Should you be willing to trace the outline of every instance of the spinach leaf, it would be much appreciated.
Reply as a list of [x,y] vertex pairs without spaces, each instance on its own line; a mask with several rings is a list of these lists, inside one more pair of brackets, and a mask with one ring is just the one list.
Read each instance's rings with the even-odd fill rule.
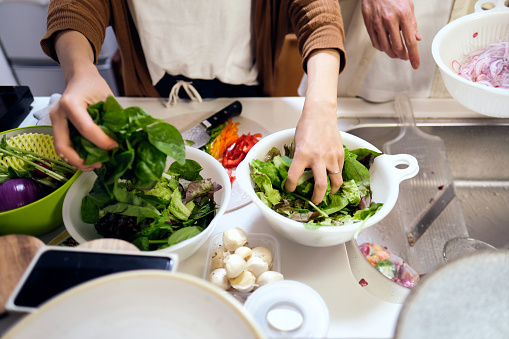
[[351,152],[345,148],[345,158],[344,162],[343,173],[342,171],[344,181],[353,180],[357,183],[358,182],[364,183],[368,183],[370,178],[369,171],[365,166],[356,159],[357,155]]
[[183,139],[181,135],[175,127],[169,124],[162,122],[157,122],[153,124],[146,127],[145,130],[148,135],[148,139],[153,146],[154,146],[160,151],[176,160],[179,163],[183,163],[185,160],[185,148]]
[[81,212],[82,220],[86,223],[94,224],[95,223],[99,220],[99,214],[100,210],[98,205],[93,202],[88,196],[85,196],[82,200],[81,208]]
[[138,217],[143,216],[149,218],[153,218],[158,216],[161,214],[156,210],[149,206],[142,206],[134,205],[122,202],[119,202],[105,207],[104,206],[103,211],[115,214],[119,214],[129,216]]
[[132,180],[134,187],[149,188],[157,183],[166,165],[166,157],[170,156],[178,162],[183,164],[185,159],[185,146],[181,135],[175,127],[159,119],[155,119],[142,109],[138,107],[131,107],[123,109],[116,99],[111,95],[103,102],[98,102],[88,106],[87,111],[95,123],[109,136],[116,140],[119,146],[112,151],[102,150],[81,136],[78,130],[71,123],[70,130],[70,138],[73,146],[87,164],[99,162],[103,163],[102,168],[95,170],[105,186],[106,191],[111,192],[115,182],[120,179]]
[[149,251],[149,245],[150,247],[149,239],[146,237],[138,237],[133,240],[132,243],[133,244],[138,247],[141,251]]
[[186,159],[184,163],[182,164],[175,162],[170,165],[169,172],[173,173],[180,178],[190,181],[202,180],[200,173],[203,169],[199,163],[195,161],[190,159]]
[[183,228],[173,233],[168,239],[168,245],[172,246],[183,241],[191,238],[201,233],[202,229],[201,227],[195,226],[191,226],[193,227],[189,227]]
[[134,171],[135,176],[131,179],[133,187],[142,189],[151,188],[160,180],[166,164],[166,155],[155,148],[152,144],[144,140],[137,145],[136,158],[135,156]]

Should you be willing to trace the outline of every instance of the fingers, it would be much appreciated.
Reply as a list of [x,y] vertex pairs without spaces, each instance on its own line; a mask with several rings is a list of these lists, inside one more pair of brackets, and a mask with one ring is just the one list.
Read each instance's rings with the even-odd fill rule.
[[362,7],[362,12],[366,28],[372,42],[373,47],[385,53],[392,58],[398,58],[404,60],[410,60],[411,64],[414,69],[418,68],[420,64],[417,42],[423,39],[417,29],[417,24],[415,19],[413,2],[409,0],[363,0]]
[[59,109],[59,103],[50,111],[50,116],[53,128],[53,137],[55,150],[61,159],[73,166],[83,171],[91,171],[96,167],[89,165],[85,165],[85,161],[78,154],[73,148],[70,139],[70,135],[67,120]]
[[100,163],[86,165],[85,162],[74,149],[71,142],[68,121],[71,121],[81,134],[85,138],[97,146],[104,149],[108,150],[117,146],[116,142],[105,134],[94,122],[86,110],[86,107],[82,107],[63,97],[58,104],[51,110],[50,115],[53,127],[53,137],[56,152],[63,160],[83,171],[91,171],[102,166]]
[[387,28],[388,32],[388,40],[391,42],[389,47],[392,51],[396,58],[404,60],[408,60],[408,55],[407,50],[403,42],[400,31],[399,24],[392,23],[392,25]]
[[[344,161],[344,151],[341,142],[338,147],[339,152],[334,152],[330,147],[327,153],[320,155],[313,153],[305,153],[307,150],[302,149],[300,153],[296,152],[285,183],[285,190],[292,192],[296,190],[299,179],[306,169],[312,169],[314,180],[314,186],[313,193],[311,200],[314,204],[318,204],[324,199],[328,185],[327,177],[329,177],[331,186],[330,194],[335,194],[339,189],[343,183],[342,174],[341,174]],[[322,159],[321,161],[316,159]]]
[[311,200],[314,204],[319,204],[324,199],[327,187],[327,171],[324,164],[317,164],[313,169],[314,183],[314,187],[313,194]]
[[[314,185],[313,194],[311,200],[314,204],[318,204],[324,199],[327,189],[327,176],[329,176],[331,187],[330,194],[335,194],[339,189],[343,183],[342,174],[342,169],[329,172],[323,164],[317,164],[313,169]],[[285,189],[291,192],[295,191],[299,179],[305,169],[300,165],[295,164],[292,162],[285,185]]]
[[343,182],[342,175],[342,167],[340,170],[336,171],[329,171],[329,176],[331,184],[331,194],[335,194],[339,189],[341,186]]
[[422,38],[417,30],[417,25],[414,19],[410,25],[403,25],[401,29],[405,42],[408,52],[408,57],[413,68],[417,70],[420,64],[420,60],[418,50],[417,41],[420,41]]
[[304,171],[305,170],[305,166],[303,162],[298,161],[298,158],[297,161],[292,161],[285,184],[285,189],[290,192],[296,191],[295,190],[297,186],[298,180]]

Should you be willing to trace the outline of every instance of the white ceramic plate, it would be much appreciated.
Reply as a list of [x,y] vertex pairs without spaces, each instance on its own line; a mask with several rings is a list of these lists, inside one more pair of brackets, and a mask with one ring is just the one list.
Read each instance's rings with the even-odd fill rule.
[[233,339],[266,338],[251,314],[244,309],[234,298],[226,294],[222,294],[221,290],[197,277],[180,273],[173,273],[155,270],[142,270],[115,274],[94,280],[76,287],[52,299],[40,307],[38,311],[25,317],[5,334],[4,339],[61,338],[71,339],[88,338],[110,338],[135,339],[144,338]]

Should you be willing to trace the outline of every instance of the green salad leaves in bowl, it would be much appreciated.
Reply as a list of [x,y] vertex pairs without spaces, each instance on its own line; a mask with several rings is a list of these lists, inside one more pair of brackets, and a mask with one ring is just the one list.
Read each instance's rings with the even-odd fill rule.
[[284,189],[284,181],[291,163],[291,149],[295,128],[274,133],[262,139],[253,147],[237,169],[237,179],[240,185],[250,196],[275,231],[291,240],[304,245],[318,247],[331,246],[347,242],[363,229],[372,226],[384,218],[394,208],[399,192],[399,183],[416,175],[419,169],[417,161],[413,156],[404,154],[394,155],[383,154],[375,147],[366,141],[345,132],[341,133],[343,144],[330,147],[345,147],[345,161],[342,173],[344,182],[339,191],[334,194],[328,193],[322,202],[316,206],[310,201],[314,184],[312,171],[305,171],[299,180],[299,184],[295,192],[289,192]]
[[100,150],[83,138],[75,131],[71,132],[71,139],[80,156],[90,163],[101,161],[103,166],[93,172],[84,173],[71,187],[64,201],[63,210],[64,225],[71,236],[79,243],[103,237],[122,239],[131,242],[142,250],[149,251],[155,250],[177,253],[181,261],[193,254],[211,235],[218,219],[225,212],[231,193],[230,181],[224,169],[216,159],[200,150],[185,146],[181,135],[175,127],[151,116],[139,107],[122,108],[112,96],[104,102],[89,106],[89,112],[99,126],[120,145],[111,151]]

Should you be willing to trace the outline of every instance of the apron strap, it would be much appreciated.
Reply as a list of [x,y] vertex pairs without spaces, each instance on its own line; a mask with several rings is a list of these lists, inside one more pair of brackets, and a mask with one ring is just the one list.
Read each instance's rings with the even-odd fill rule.
[[[365,27],[361,9],[362,1],[359,1],[353,13],[353,16],[347,34],[345,41],[345,49],[347,57],[347,61],[348,65],[339,76],[338,89],[338,96],[354,97],[358,95],[365,78],[369,70],[377,51],[372,45],[369,35]],[[348,58],[348,54],[363,57]]]

